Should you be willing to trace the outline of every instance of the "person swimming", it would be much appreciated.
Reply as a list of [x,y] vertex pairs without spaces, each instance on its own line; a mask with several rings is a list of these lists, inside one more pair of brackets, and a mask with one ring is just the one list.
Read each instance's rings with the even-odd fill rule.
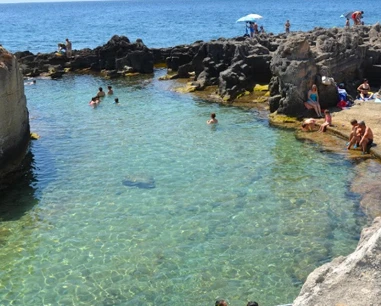
[[105,96],[105,92],[104,92],[102,87],[99,87],[99,90],[97,94],[97,97],[104,97]]
[[99,102],[100,102],[98,97],[92,97],[91,101],[89,103],[90,106],[95,106],[99,104]]
[[215,113],[211,113],[211,119],[207,120],[207,124],[217,124],[218,122],[217,118],[216,120],[216,115]]

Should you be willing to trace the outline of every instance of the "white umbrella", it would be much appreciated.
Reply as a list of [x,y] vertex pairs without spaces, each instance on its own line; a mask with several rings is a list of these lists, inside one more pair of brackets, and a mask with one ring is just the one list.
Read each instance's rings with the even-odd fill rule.
[[258,19],[264,18],[261,15],[257,14],[249,14],[247,15],[242,17],[237,20],[236,22],[253,22],[257,20]]
[[350,11],[346,13],[345,13],[340,16],[342,18],[346,18],[350,19],[352,15],[355,11]]

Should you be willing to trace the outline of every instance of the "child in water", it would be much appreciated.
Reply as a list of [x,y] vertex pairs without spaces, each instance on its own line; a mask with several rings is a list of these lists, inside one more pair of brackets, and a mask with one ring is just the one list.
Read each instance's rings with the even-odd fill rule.
[[218,122],[217,118],[216,120],[216,115],[215,113],[211,113],[211,119],[207,120],[207,124],[217,124]]
[[324,112],[325,116],[325,122],[320,126],[319,131],[320,132],[325,132],[327,127],[327,126],[331,126],[332,124],[332,118],[330,113],[329,110],[325,110]]

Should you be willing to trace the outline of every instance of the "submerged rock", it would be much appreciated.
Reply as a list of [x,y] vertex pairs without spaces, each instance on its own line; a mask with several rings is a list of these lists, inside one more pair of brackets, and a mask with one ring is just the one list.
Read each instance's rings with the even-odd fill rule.
[[156,187],[155,185],[155,181],[153,177],[142,175],[132,175],[130,176],[126,176],[122,181],[123,186],[134,187],[145,189],[152,189]]

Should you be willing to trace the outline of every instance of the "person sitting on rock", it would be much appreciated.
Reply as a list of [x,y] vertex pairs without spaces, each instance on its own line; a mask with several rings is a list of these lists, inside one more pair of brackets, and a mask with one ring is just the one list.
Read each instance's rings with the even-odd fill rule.
[[319,97],[316,84],[313,84],[311,88],[308,93],[307,103],[314,109],[318,117],[323,117],[321,110],[321,108],[319,102]]
[[358,123],[356,119],[352,119],[350,122],[352,128],[351,132],[349,136],[349,143],[348,141],[346,145],[348,150],[349,149],[350,149],[353,144],[355,149],[358,147],[358,143],[354,141],[352,143],[352,141],[357,134]]
[[327,127],[328,126],[332,126],[332,117],[329,110],[326,109],[324,112],[325,116],[325,122],[322,124],[321,125],[319,129],[319,132],[325,132]]
[[370,97],[369,96],[370,86],[367,79],[364,79],[363,82],[357,89],[360,93],[360,98],[365,101],[366,99],[367,101]]
[[102,87],[99,87],[99,90],[97,94],[97,97],[104,97],[105,96],[105,92],[104,92]]
[[61,43],[58,43],[58,48],[57,52],[60,54],[64,54],[66,52],[66,48],[65,44]]
[[304,120],[301,126],[302,130],[305,131],[313,131],[315,128],[316,120],[314,118],[310,118],[305,120]]
[[359,133],[361,136],[361,138],[359,144],[362,150],[362,154],[368,154],[370,153],[370,149],[373,143],[373,133],[369,126],[368,128],[363,120],[358,123],[359,127]]

